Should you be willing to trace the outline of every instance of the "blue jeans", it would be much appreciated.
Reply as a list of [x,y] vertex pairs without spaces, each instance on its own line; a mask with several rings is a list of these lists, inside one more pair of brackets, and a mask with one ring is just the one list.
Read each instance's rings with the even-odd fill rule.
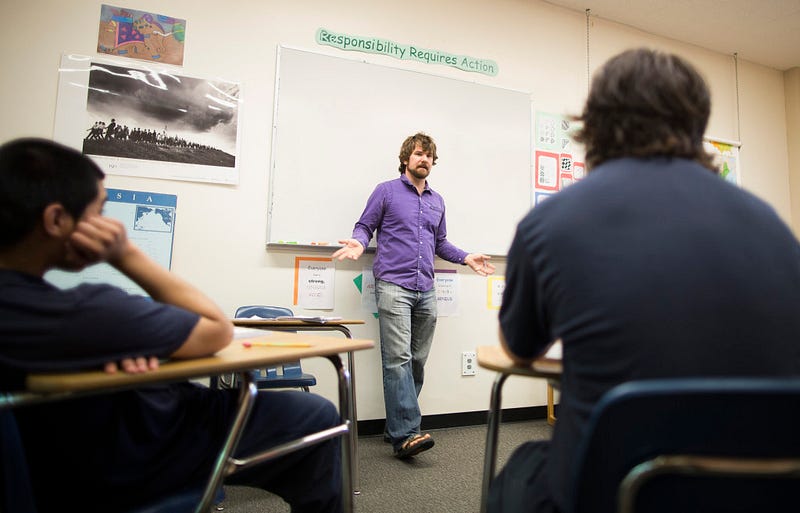
[[437,309],[435,289],[424,292],[413,291],[382,280],[376,280],[376,296],[379,318],[386,426],[384,436],[397,449],[408,437],[420,432],[421,414],[417,398],[424,382],[424,366],[429,354],[437,319]]

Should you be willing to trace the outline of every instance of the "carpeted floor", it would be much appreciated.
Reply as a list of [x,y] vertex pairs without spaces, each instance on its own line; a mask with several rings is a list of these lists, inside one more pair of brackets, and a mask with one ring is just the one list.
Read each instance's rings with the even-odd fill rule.
[[[382,436],[363,437],[359,439],[359,473],[361,494],[354,498],[355,510],[359,513],[474,513],[479,511],[481,482],[486,432],[486,425],[434,430],[430,431],[436,443],[434,448],[409,460],[398,460],[392,456],[391,447],[382,441]],[[225,513],[278,513],[289,512],[289,507],[279,498],[261,490],[244,487],[226,487]],[[550,439],[552,428],[543,420],[501,424],[498,448],[498,470],[516,447],[524,441]]]

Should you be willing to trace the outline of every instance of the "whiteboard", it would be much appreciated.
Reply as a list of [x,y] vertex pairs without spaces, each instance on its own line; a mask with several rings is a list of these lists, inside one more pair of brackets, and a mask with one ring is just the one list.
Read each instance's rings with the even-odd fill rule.
[[531,100],[527,93],[279,46],[270,177],[267,232],[268,247],[285,244],[338,246],[338,240],[348,238],[376,184],[399,177],[399,148],[406,137],[421,130],[435,139],[439,158],[428,179],[429,185],[445,198],[448,240],[468,252],[506,255],[517,223],[531,206]]

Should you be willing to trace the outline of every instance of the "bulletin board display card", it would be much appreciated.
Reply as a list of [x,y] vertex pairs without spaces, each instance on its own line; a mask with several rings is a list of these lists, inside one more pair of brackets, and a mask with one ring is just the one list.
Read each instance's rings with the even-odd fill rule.
[[399,177],[399,151],[404,138],[421,130],[436,141],[439,158],[428,179],[430,187],[445,197],[448,240],[467,251],[506,255],[517,223],[531,207],[531,99],[528,93],[291,48],[279,46],[269,191],[267,234],[268,248],[287,244],[337,246],[340,239],[348,238],[376,184]]

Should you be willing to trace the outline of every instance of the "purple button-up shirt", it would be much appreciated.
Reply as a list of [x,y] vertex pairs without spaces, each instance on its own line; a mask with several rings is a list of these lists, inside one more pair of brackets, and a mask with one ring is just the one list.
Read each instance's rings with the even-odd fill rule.
[[377,229],[377,249],[372,271],[376,278],[416,291],[428,291],[434,288],[434,256],[455,263],[463,263],[467,253],[446,240],[445,204],[442,196],[431,189],[427,182],[421,196],[404,174],[400,178],[381,183],[373,191],[360,218],[354,228],[352,238],[356,239],[366,248]]

